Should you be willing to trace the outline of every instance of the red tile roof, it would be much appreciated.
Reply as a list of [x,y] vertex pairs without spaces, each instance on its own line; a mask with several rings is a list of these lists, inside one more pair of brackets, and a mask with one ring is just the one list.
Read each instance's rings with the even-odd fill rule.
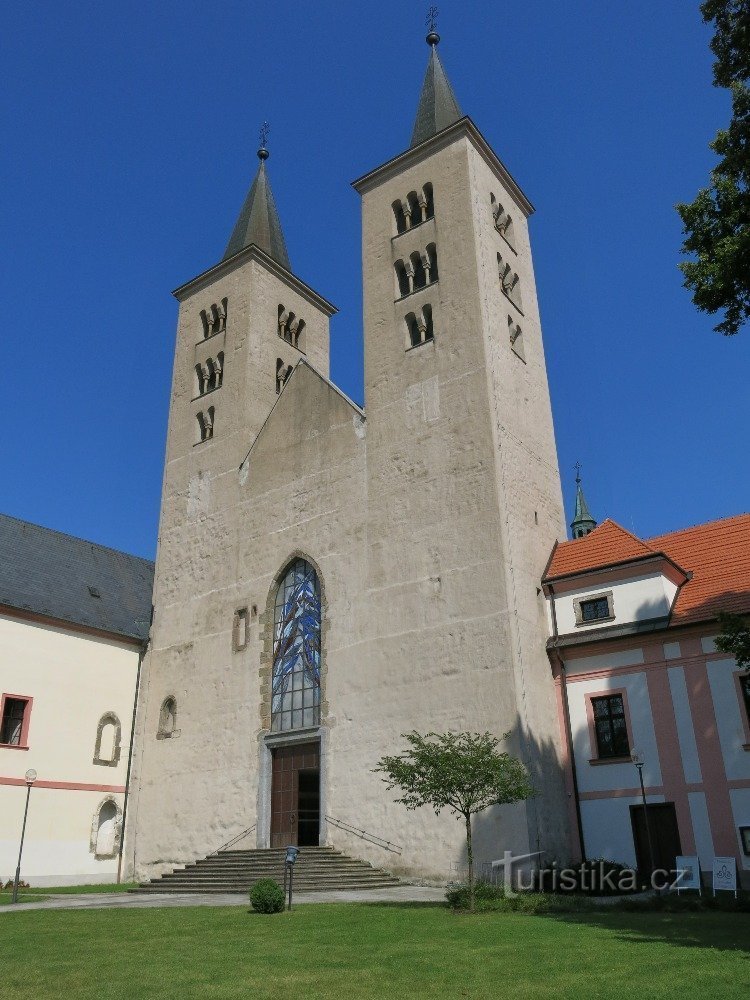
[[560,543],[555,548],[546,573],[545,579],[601,568],[617,563],[662,552],[693,577],[680,588],[671,619],[672,627],[715,618],[719,611],[750,612],[750,515],[745,514],[662,535],[642,541],[609,519],[584,538]]
[[562,542],[556,546],[545,576],[548,579],[602,567],[627,560],[656,554],[644,542],[608,518],[590,533],[580,539]]

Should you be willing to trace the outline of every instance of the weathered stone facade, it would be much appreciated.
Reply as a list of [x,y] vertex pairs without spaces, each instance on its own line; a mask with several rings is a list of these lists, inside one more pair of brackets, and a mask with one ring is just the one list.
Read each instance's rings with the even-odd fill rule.
[[[463,862],[463,828],[452,816],[404,810],[372,770],[381,754],[399,751],[404,731],[491,730],[526,761],[539,794],[526,804],[489,811],[477,820],[475,851],[480,860],[540,850],[564,858],[567,834],[554,689],[545,648],[548,629],[540,582],[554,541],[565,537],[553,428],[527,224],[531,206],[469,118],[461,118],[354,184],[363,202],[365,410],[360,410],[328,381],[328,319],[334,309],[255,244],[246,247],[176,292],[180,305],[162,504],[151,639],[140,691],[124,855],[139,878],[207,854],[246,829],[248,846],[269,846],[272,749],[292,741],[320,741],[320,840],[397,872],[448,879]],[[274,649],[273,608],[278,580],[297,555],[316,567],[322,589],[320,729],[271,735],[270,679]],[[429,247],[437,254],[438,278],[402,297],[393,264]],[[428,183],[434,193],[434,215],[398,234],[392,205]],[[220,387],[197,400],[193,371],[220,337],[224,368]],[[304,355],[279,334],[280,306],[304,319]],[[405,317],[431,309],[434,338],[410,348]],[[160,708],[168,695],[175,697],[181,738],[157,740]],[[226,327],[206,341],[202,310],[226,299]],[[399,857],[324,820],[326,815],[403,847]],[[497,255],[512,261],[522,299],[505,294]],[[513,248],[494,224],[492,203],[499,200],[513,220]],[[213,406],[213,437],[197,444],[196,413]],[[524,359],[511,346],[508,330],[523,329]],[[276,394],[277,360],[293,370]],[[237,639],[240,610],[246,642]]]

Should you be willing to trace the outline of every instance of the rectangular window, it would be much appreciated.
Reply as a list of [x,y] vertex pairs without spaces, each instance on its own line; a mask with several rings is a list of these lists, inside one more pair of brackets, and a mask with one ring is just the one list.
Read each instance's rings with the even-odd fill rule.
[[609,602],[606,597],[581,601],[581,618],[583,622],[590,622],[598,620],[607,619],[611,617]]
[[744,703],[747,716],[748,724],[750,724],[750,673],[740,677],[740,684],[744,700]]
[[629,755],[630,749],[622,694],[592,698],[592,705],[598,758],[625,757]]
[[0,745],[13,746],[22,746],[25,742],[25,733],[27,718],[27,711],[31,700],[7,695],[2,700],[2,718],[0,722]]

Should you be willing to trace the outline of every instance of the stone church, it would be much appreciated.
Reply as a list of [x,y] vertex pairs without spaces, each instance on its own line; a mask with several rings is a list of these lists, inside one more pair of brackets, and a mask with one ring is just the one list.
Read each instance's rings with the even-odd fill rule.
[[[125,835],[126,864],[141,879],[207,855],[234,838],[247,847],[327,844],[399,874],[448,878],[464,865],[464,828],[451,814],[405,810],[373,770],[381,755],[402,750],[406,731],[492,731],[526,763],[538,794],[526,803],[487,811],[476,820],[475,853],[480,861],[543,850],[550,857],[567,857],[568,828],[555,691],[545,645],[549,633],[541,581],[554,543],[566,533],[528,225],[533,206],[470,117],[462,114],[438,55],[435,31],[409,148],[353,182],[362,200],[364,311],[365,406],[355,404],[329,380],[329,300],[294,272],[272,195],[266,149],[221,261],[176,290],[179,312],[155,579],[153,624],[138,697],[135,749]],[[384,841],[399,849],[384,855]]]

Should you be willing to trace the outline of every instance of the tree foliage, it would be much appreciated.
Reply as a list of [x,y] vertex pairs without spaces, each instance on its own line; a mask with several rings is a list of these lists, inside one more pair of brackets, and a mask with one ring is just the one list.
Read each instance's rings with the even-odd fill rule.
[[500,741],[489,733],[429,733],[422,735],[415,731],[403,735],[410,747],[399,756],[383,756],[376,767],[389,789],[399,788],[402,794],[396,800],[412,810],[425,806],[432,807],[437,816],[445,807],[465,822],[469,880],[470,908],[474,909],[474,886],[471,817],[493,805],[509,804],[529,798],[534,792],[523,764],[516,758],[498,749]]
[[716,638],[716,645],[719,650],[733,655],[739,668],[744,669],[750,668],[750,626],[745,619],[739,616],[727,613],[722,613],[718,616],[721,627],[721,632]]
[[750,6],[747,0],[705,0],[700,9],[705,22],[715,22],[715,33],[710,46],[716,57],[714,68],[714,85],[732,89],[732,117],[728,128],[719,131],[710,146],[720,159],[712,171],[710,186],[699,191],[693,203],[676,206],[683,223],[683,252],[693,258],[679,264],[685,278],[685,287],[692,290],[694,303],[700,310],[713,314],[723,310],[725,316],[714,329],[726,335],[735,335],[750,316],[750,86]]

